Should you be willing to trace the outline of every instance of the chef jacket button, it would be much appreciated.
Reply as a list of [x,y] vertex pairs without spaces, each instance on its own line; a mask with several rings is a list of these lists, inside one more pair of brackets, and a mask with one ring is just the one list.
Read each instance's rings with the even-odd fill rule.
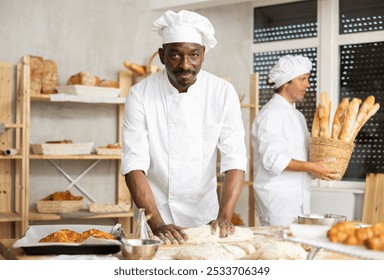
[[170,95],[168,98],[168,102],[171,103],[172,101],[172,97]]
[[175,150],[171,150],[170,155],[174,157],[175,155],[176,157],[177,153]]
[[169,124],[169,126],[171,129],[175,128],[175,124],[174,123],[170,123],[172,124]]

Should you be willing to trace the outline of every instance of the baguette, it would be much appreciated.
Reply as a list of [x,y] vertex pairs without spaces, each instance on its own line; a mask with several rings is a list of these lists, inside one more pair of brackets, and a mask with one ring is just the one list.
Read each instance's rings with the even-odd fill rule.
[[351,143],[352,137],[353,136],[354,124],[359,111],[360,103],[361,105],[362,100],[358,98],[353,98],[351,102],[348,105],[346,109],[344,118],[344,122],[340,135],[340,140],[350,143]]
[[329,122],[331,106],[331,102],[328,97],[328,94],[325,92],[323,92],[320,97],[319,110],[320,130],[320,137],[323,138],[329,138],[329,130],[328,132],[329,126]]
[[335,113],[332,126],[332,130],[331,137],[334,139],[339,139],[339,137],[341,130],[343,126],[345,110],[347,107],[349,103],[349,99],[347,98],[343,98],[343,99],[340,103]]
[[[379,110],[381,104],[377,103],[373,105],[366,114],[363,114],[359,119],[359,115],[356,119],[354,126],[354,128],[351,141],[352,142],[354,141],[357,135],[364,124]],[[359,114],[360,116],[360,113]]]
[[320,106],[318,105],[316,110],[315,115],[313,120],[311,133],[313,138],[318,138],[320,135],[320,125],[319,112]]
[[123,63],[126,68],[135,74],[139,76],[144,76],[146,75],[146,71],[145,67],[141,66],[137,64],[128,62],[129,61],[124,61]]
[[371,96],[368,96],[361,105],[355,122],[355,127],[359,125],[357,124],[363,121],[361,120],[367,115],[370,110],[375,104],[375,98],[372,94]]

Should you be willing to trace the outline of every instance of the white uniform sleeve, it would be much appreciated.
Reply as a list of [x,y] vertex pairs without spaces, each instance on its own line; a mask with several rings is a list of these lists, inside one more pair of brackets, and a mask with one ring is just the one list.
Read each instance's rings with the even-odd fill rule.
[[146,120],[141,99],[135,87],[132,87],[125,103],[125,107],[122,132],[122,151],[121,158],[122,162],[121,167],[121,172],[123,176],[133,170],[141,170],[147,173],[150,163],[149,146]]
[[223,173],[228,170],[235,169],[246,171],[247,167],[247,159],[245,141],[245,133],[240,104],[238,96],[233,86],[229,85],[223,113],[225,114],[221,133],[219,139],[218,148],[220,152],[221,159],[220,164],[220,172]]
[[256,121],[254,122],[252,130],[252,135],[258,143],[258,151],[260,155],[260,160],[264,168],[268,171],[273,175],[277,176],[287,167],[291,160],[291,157],[285,153],[285,145],[283,137],[283,118],[276,109],[272,111],[268,111],[258,117]]

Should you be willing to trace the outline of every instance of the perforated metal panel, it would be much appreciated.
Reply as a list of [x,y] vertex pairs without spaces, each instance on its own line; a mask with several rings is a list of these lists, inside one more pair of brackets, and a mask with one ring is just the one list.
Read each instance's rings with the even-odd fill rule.
[[254,10],[254,43],[278,41],[313,37],[317,36],[317,0],[309,0],[307,1],[278,5],[256,8]]
[[253,65],[254,71],[259,73],[259,101],[260,109],[271,98],[274,92],[273,88],[267,85],[267,76],[270,70],[280,57],[288,54],[295,55],[300,55],[307,56],[312,62],[312,69],[309,80],[310,82],[310,89],[308,89],[306,96],[303,102],[300,102],[296,104],[297,109],[301,111],[304,115],[307,121],[308,127],[310,131],[311,129],[314,115],[316,108],[316,101],[317,79],[316,77],[317,73],[317,61],[316,57],[317,53],[317,48],[307,48],[305,49],[288,50],[271,52],[254,53],[254,61]]
[[384,0],[340,0],[340,34],[352,33],[365,32],[373,31],[384,30]]
[[355,97],[363,99],[370,95],[374,95],[381,108],[363,127],[355,140],[355,148],[348,168],[343,180],[365,180],[366,172],[380,173],[384,173],[384,74],[384,42],[377,43],[346,45],[340,47],[340,100],[345,97],[351,98]]

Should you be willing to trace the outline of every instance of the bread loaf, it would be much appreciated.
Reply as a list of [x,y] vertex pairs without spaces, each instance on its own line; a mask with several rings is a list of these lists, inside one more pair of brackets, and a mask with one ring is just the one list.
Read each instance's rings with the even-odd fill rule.
[[43,63],[42,87],[42,93],[47,94],[51,94],[56,93],[56,88],[58,81],[58,76],[57,67],[56,63],[52,60],[44,60]]
[[328,97],[328,94],[325,92],[323,92],[320,97],[319,109],[320,129],[320,137],[325,138],[329,138],[329,122],[331,107],[331,102]]
[[42,57],[36,56],[30,56],[30,86],[31,94],[40,94],[42,90],[42,84],[44,69],[44,60]]
[[363,111],[361,116],[360,117],[360,112],[354,124],[354,127],[351,139],[351,142],[353,142],[357,135],[360,130],[365,123],[379,110],[381,104],[377,103],[370,108],[368,112],[364,113],[364,111]]
[[312,129],[311,134],[313,138],[318,138],[320,135],[320,125],[319,112],[320,106],[318,105],[316,110],[312,125]]
[[362,101],[361,99],[357,98],[353,98],[351,102],[348,105],[345,112],[344,121],[342,129],[340,135],[340,140],[350,143],[352,142],[352,139],[355,121],[358,114],[360,105]]
[[335,113],[332,125],[332,132],[331,137],[334,139],[339,139],[339,137],[341,130],[343,126],[345,109],[346,109],[349,103],[349,102],[348,98],[343,98],[343,99],[340,103]]

